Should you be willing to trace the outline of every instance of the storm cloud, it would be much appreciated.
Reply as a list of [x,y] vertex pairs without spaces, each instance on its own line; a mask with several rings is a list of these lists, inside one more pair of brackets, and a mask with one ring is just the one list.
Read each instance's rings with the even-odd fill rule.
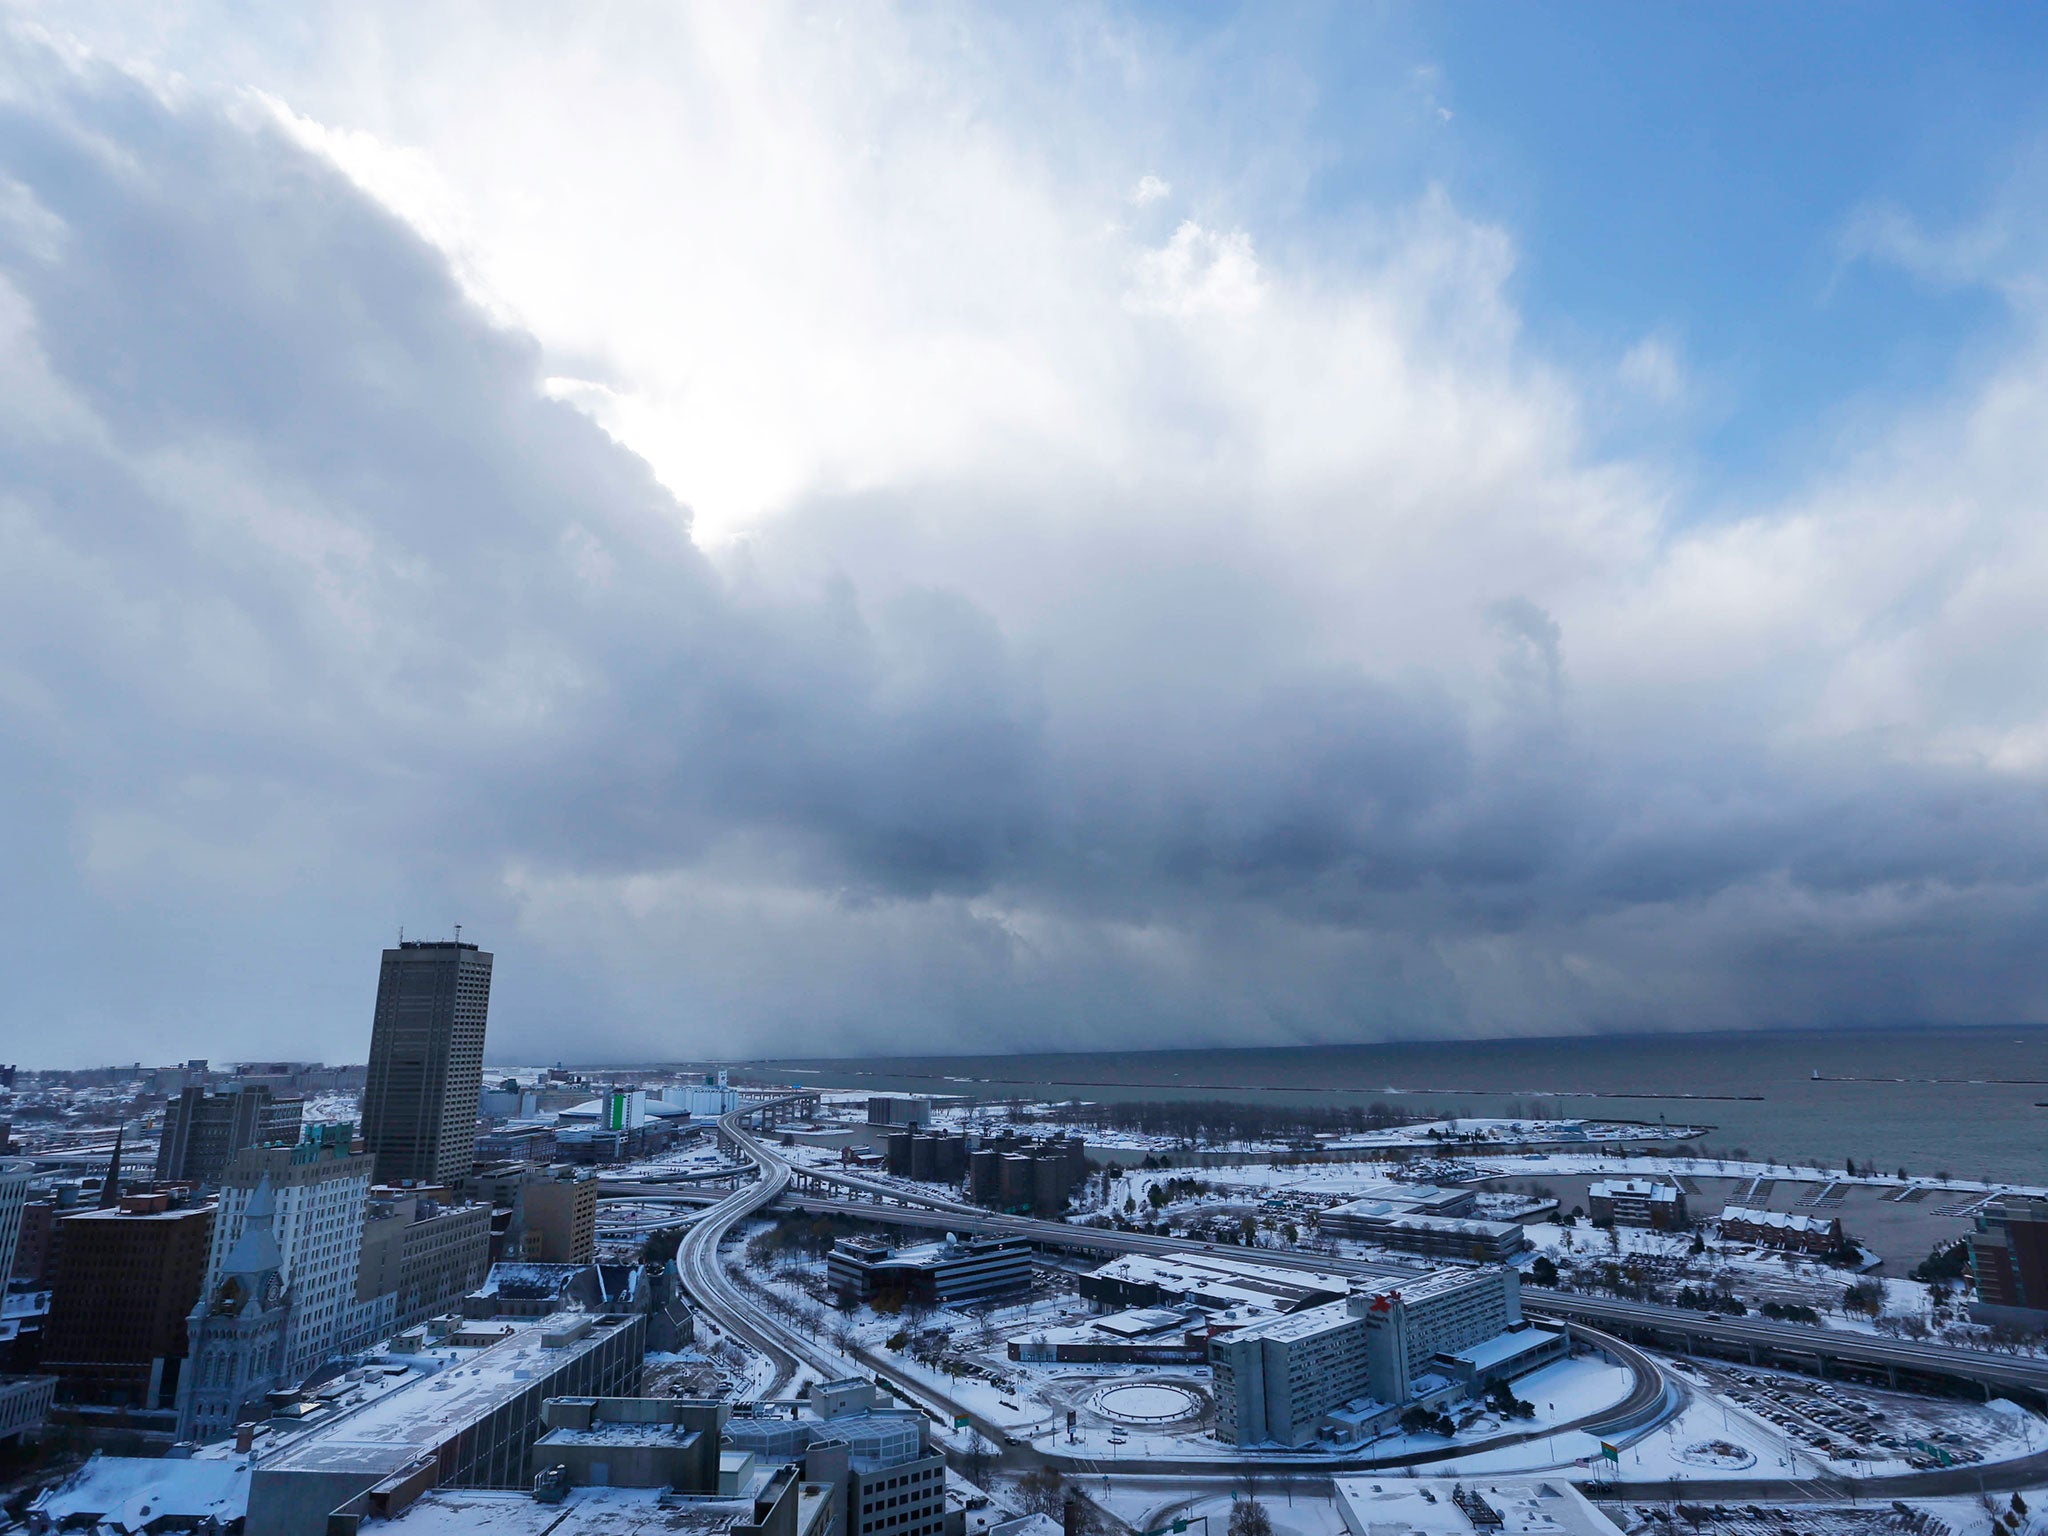
[[[1028,366],[1000,346],[941,371],[968,398],[941,454],[801,477],[736,536],[708,540],[633,439],[617,389],[493,310],[462,265],[272,103],[62,50],[17,28],[0,51],[0,759],[9,1057],[52,1064],[194,1055],[361,1058],[379,944],[458,923],[499,954],[493,1055],[566,1058],[1351,1040],[1431,1035],[2042,1018],[2048,861],[2044,356],[2032,324],[1954,399],[1842,444],[1810,487],[1707,518],[1656,465],[1604,456],[1583,423],[1594,396],[1521,340],[1507,293],[1512,243],[1437,198],[1398,214],[1373,254],[1339,276],[1264,258],[1247,231],[1163,209],[1159,226],[1019,236],[1077,256]],[[683,360],[715,395],[724,356]]]

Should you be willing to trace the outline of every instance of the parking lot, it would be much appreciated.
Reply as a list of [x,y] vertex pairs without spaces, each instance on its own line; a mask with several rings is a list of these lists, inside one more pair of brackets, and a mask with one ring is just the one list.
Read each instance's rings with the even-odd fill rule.
[[1721,1396],[1768,1423],[1795,1444],[1839,1462],[1890,1462],[1916,1469],[1973,1465],[2025,1453],[2036,1439],[2048,1442],[2034,1418],[2010,1403],[1983,1404],[1929,1398],[1789,1374],[1694,1360],[1687,1363]]

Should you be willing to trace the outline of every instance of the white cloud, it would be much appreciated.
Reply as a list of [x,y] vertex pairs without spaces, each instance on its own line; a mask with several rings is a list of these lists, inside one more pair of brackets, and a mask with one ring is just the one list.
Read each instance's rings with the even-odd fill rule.
[[1625,353],[1617,367],[1617,373],[1623,384],[1658,405],[1667,406],[1679,402],[1686,393],[1686,374],[1675,344],[1668,336],[1652,335],[1641,339]]
[[[2037,828],[2048,700],[2038,674],[2048,360],[2028,341],[1961,393],[1781,495],[1702,524],[1658,464],[1605,460],[1588,445],[1614,375],[1582,381],[1529,346],[1512,295],[1516,242],[1439,192],[1377,215],[1368,254],[1337,260],[1266,208],[1230,206],[1228,167],[1174,164],[1186,216],[1161,240],[1123,227],[1166,107],[1116,38],[1117,109],[1061,111],[1090,69],[966,26],[762,8],[531,14],[345,9],[317,17],[309,51],[211,16],[121,45],[186,82],[170,101],[24,51],[42,131],[78,161],[0,154],[0,682],[13,801],[0,830],[37,893],[5,911],[57,955],[119,923],[135,972],[38,995],[86,1050],[128,1055],[138,994],[262,1012],[219,974],[248,932],[341,951],[313,967],[325,1054],[347,1056],[360,1029],[357,936],[446,916],[497,930],[506,1044],[591,1022],[619,1049],[825,1049],[941,1037],[962,1045],[1267,1038],[2031,1012],[2048,848]],[[1658,333],[1617,365],[1639,397],[1684,399],[1682,354]],[[1999,950],[1973,967],[1954,958],[1958,930]]]
[[1144,207],[1168,197],[1172,191],[1171,184],[1155,175],[1149,173],[1142,176],[1130,195],[1131,201],[1139,207]]

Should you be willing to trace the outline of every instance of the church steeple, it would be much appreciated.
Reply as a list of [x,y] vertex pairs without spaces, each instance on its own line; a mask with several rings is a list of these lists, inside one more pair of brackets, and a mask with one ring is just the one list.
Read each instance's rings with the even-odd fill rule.
[[267,1310],[281,1299],[281,1253],[274,1234],[275,1198],[268,1175],[263,1175],[244,1209],[242,1229],[219,1268],[221,1279],[212,1301],[216,1313],[240,1313],[253,1306]]
[[113,1209],[118,1205],[120,1194],[120,1176],[124,1126],[117,1126],[117,1135],[107,1172],[103,1179],[98,1202],[100,1209]]

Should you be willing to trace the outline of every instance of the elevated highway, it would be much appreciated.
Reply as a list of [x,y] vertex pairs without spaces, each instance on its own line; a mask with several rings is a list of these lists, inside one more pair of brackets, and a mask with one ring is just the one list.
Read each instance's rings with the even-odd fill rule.
[[[1983,1394],[2008,1393],[2048,1402],[2048,1360],[1744,1317],[1739,1318],[1524,1285],[1521,1299],[1526,1313],[1577,1322],[1656,1347],[1810,1371],[1861,1374],[1900,1387],[1963,1384]],[[939,1196],[924,1197],[891,1184],[834,1171],[804,1169],[804,1178],[869,1196],[865,1200],[796,1194],[785,1197],[801,1207],[972,1235],[1019,1235],[1047,1246],[1110,1253],[1171,1253],[1199,1249],[1276,1266],[1350,1275],[1370,1283],[1396,1282],[1420,1272],[1418,1268],[1326,1255],[1257,1250],[1006,1215]]]

